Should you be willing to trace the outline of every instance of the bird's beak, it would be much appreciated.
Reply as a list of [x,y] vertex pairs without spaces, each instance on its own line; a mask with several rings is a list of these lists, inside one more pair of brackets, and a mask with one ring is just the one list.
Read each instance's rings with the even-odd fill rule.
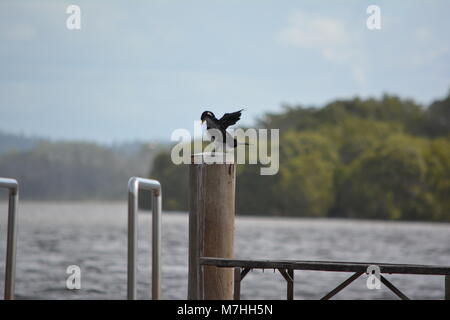
[[203,124],[205,120],[201,120],[201,124]]

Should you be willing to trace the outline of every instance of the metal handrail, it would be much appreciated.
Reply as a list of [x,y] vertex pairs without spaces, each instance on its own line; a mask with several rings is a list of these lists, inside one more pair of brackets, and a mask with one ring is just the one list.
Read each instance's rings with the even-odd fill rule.
[[19,185],[16,179],[0,178],[0,188],[5,188],[9,190],[8,222],[7,229],[7,242],[6,257],[5,276],[4,299],[7,300],[13,300],[15,296],[15,282],[16,260],[16,251],[17,229],[16,220],[17,216],[18,198],[19,194],[18,189]]
[[138,193],[140,189],[152,191],[152,300],[160,299],[160,257],[161,235],[161,205],[162,201],[161,190],[161,186],[159,182],[155,180],[147,179],[137,177],[133,177],[129,179],[128,188],[128,267],[127,298],[130,300],[135,300],[137,296],[136,284],[137,262],[138,223],[137,215],[138,205]]

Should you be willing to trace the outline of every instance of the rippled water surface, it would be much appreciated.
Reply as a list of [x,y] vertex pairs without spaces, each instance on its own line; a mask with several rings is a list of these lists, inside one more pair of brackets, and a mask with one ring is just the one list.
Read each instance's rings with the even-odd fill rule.
[[[17,262],[17,275],[16,290],[17,298],[28,299],[126,299],[126,203],[45,203],[23,202],[20,205]],[[358,261],[444,265],[450,265],[450,224],[412,223],[359,221],[241,217],[236,220],[235,254],[237,258]],[[185,213],[163,213],[162,256],[162,296],[167,299],[184,299],[187,295],[188,219]],[[286,295],[286,285],[281,275],[270,270],[251,272],[242,283],[241,293],[243,299],[284,299]],[[295,299],[318,299],[347,278],[351,274],[313,271],[295,272]],[[444,281],[443,276],[387,275],[388,279],[412,298],[443,299]],[[143,213],[139,218],[139,299],[149,299],[150,273],[150,263],[151,215]],[[365,277],[361,277],[337,295],[334,299],[395,299],[388,289],[367,290]],[[0,205],[0,272],[2,289],[3,285],[6,228],[6,205],[4,201]],[[82,271],[81,290],[66,290],[66,268],[70,265],[79,265]]]

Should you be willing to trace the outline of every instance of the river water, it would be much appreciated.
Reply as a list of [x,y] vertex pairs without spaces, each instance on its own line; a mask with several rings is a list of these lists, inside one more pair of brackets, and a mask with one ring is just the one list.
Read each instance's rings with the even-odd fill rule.
[[[16,295],[18,299],[126,299],[126,294],[127,203],[84,202],[20,202],[17,262]],[[450,265],[450,224],[313,219],[242,217],[237,217],[236,224],[235,257],[246,259],[272,259],[325,260]],[[164,299],[185,299],[187,295],[188,218],[186,213],[164,212],[162,222],[162,295]],[[242,282],[241,299],[286,299],[286,285],[281,275],[270,270],[250,272]],[[296,271],[295,276],[295,299],[318,299],[351,275],[346,273],[306,271]],[[444,276],[388,275],[386,277],[412,299],[442,299],[444,290]],[[150,263],[151,215],[143,213],[139,217],[139,246],[138,291],[139,299],[149,299]],[[366,277],[362,276],[341,292],[333,299],[397,299],[388,289],[382,286],[381,290],[368,290],[366,284]],[[0,204],[0,284],[3,289],[6,231],[6,204],[3,200]],[[81,290],[68,290],[66,286],[66,270],[69,265],[78,265],[81,270]]]

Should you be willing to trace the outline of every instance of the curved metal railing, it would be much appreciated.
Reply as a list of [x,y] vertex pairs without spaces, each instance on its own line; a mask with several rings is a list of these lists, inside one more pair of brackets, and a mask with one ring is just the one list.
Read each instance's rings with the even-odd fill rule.
[[128,267],[127,298],[134,301],[137,297],[136,283],[137,263],[138,222],[137,214],[138,206],[138,193],[140,189],[147,190],[152,192],[152,299],[156,300],[160,298],[160,258],[161,236],[161,186],[159,182],[155,180],[147,179],[137,177],[133,177],[129,180],[128,187]]

